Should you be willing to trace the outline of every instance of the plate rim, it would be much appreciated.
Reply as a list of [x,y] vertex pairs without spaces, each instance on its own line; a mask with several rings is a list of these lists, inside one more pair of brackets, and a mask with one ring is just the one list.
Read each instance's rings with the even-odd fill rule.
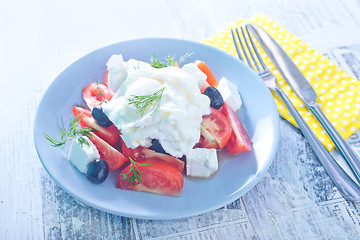
[[[165,216],[151,216],[136,214],[129,214],[108,209],[101,206],[95,205],[78,195],[69,191],[56,179],[50,174],[49,170],[45,166],[44,161],[41,157],[37,144],[36,134],[37,135],[37,123],[40,116],[39,110],[42,103],[48,90],[55,85],[57,81],[68,68],[82,59],[94,53],[103,51],[104,49],[113,47],[120,44],[124,44],[133,43],[139,41],[171,41],[184,42],[197,45],[205,46],[214,51],[231,57],[235,61],[237,61],[250,71],[254,71],[234,56],[225,51],[207,44],[190,40],[174,38],[136,38],[111,44],[94,50],[87,53],[68,65],[58,73],[51,83],[46,89],[41,98],[37,107],[34,120],[33,131],[33,139],[38,157],[43,167],[49,175],[64,191],[77,200],[87,205],[105,212],[120,216],[142,219],[161,220],[165,220],[185,218],[200,215],[209,212],[227,205],[241,197],[254,187],[263,177],[263,176],[270,166],[275,157],[279,145],[280,127],[280,119],[276,105],[274,100],[272,104],[273,111],[277,113],[277,116],[272,120],[275,120],[274,125],[273,146],[268,157],[263,167],[257,170],[254,177],[250,179],[250,182],[246,184],[244,188],[239,190],[230,197],[220,203],[216,204],[211,208],[207,208],[193,212],[188,212],[190,213],[175,216],[170,214]],[[256,76],[262,82],[259,76],[254,72],[253,72]],[[241,194],[237,193],[241,190]]]

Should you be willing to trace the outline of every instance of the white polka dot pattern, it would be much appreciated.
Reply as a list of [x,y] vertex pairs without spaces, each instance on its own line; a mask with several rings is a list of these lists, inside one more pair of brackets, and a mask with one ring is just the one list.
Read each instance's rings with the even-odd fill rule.
[[[296,64],[305,77],[314,88],[318,95],[318,104],[333,125],[345,139],[347,138],[360,127],[359,115],[360,107],[360,82],[352,77],[328,59],[310,47],[304,42],[270,19],[263,15],[258,14],[249,21],[258,25],[269,32]],[[272,63],[264,51],[259,47],[260,53],[266,64],[277,78],[280,87],[288,95],[292,102],[319,139],[328,150],[331,150],[334,146],[332,141],[319,123],[293,91]],[[211,38],[204,40],[203,42],[222,49],[237,57],[236,50],[232,41],[231,29],[239,26],[245,22],[238,20],[223,31]],[[289,121],[296,126],[297,124],[280,98],[277,94],[273,93],[280,116]]]

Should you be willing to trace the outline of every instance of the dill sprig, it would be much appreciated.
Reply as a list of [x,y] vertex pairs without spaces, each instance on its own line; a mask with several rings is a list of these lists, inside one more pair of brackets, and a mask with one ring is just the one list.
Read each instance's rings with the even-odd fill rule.
[[192,53],[185,53],[184,55],[179,58],[178,64],[180,64],[184,62],[185,61],[189,60],[189,58],[194,54]]
[[175,55],[171,56],[172,55],[167,55],[169,56],[165,57],[165,59],[167,63],[168,66],[175,66],[176,59],[175,61],[174,58],[175,60]]
[[142,117],[144,115],[147,108],[151,105],[155,103],[157,103],[157,105],[155,109],[152,114],[153,114],[159,109],[160,105],[160,100],[164,91],[165,87],[163,87],[153,94],[141,96],[132,95],[131,94],[132,98],[128,98],[129,102],[129,104],[133,104],[137,108],[137,112],[141,112],[140,113]]
[[55,139],[57,138],[52,138],[48,135],[45,133],[43,133],[45,137],[51,144],[51,146],[55,147],[59,147],[63,148],[68,140],[70,140],[76,137],[78,137],[79,144],[82,146],[85,144],[86,146],[90,146],[90,142],[82,136],[86,136],[91,137],[91,132],[97,131],[91,128],[85,127],[78,127],[77,124],[81,119],[82,118],[82,114],[80,114],[75,117],[71,119],[70,123],[67,129],[66,129],[62,120],[62,126],[58,125],[58,128],[61,135],[60,140]]
[[119,174],[123,176],[119,179],[124,179],[128,181],[130,184],[135,185],[140,183],[143,181],[142,178],[141,174],[142,172],[138,169],[137,165],[151,165],[149,164],[137,163],[129,157],[130,163],[130,170],[128,171],[130,172]]
[[158,57],[156,56],[152,56],[150,60],[150,65],[155,68],[164,68],[168,66],[164,63],[165,62],[160,61]]
[[137,66],[133,65],[134,69],[136,70],[140,68],[140,61],[138,61],[137,64]]
[[183,63],[183,62],[188,60],[193,54],[194,53],[186,53],[186,54],[180,57],[178,61],[175,60],[175,54],[171,56],[172,55],[167,55],[169,56],[165,57],[166,62],[162,62],[157,56],[152,56],[150,60],[150,65],[154,67],[155,68],[164,68],[170,66],[175,66],[176,61],[179,64]]
[[96,79],[95,80],[97,87],[98,92],[94,91],[96,92],[94,92],[95,94],[100,96],[103,102],[107,103],[107,101],[103,96],[101,91],[99,87],[99,84]]

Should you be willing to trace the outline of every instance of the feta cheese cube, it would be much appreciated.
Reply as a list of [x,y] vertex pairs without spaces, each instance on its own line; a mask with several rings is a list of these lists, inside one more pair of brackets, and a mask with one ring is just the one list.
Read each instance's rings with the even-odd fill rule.
[[224,77],[220,79],[219,84],[217,88],[218,90],[221,94],[223,98],[224,102],[225,102],[236,112],[239,110],[242,104],[242,101],[237,87],[227,79]]
[[97,149],[93,143],[85,136],[81,136],[90,144],[83,144],[81,145],[79,141],[79,137],[73,140],[72,143],[68,157],[69,160],[80,172],[85,173],[87,168],[88,163],[89,163],[100,157],[100,156]]
[[186,166],[187,174],[188,176],[197,177],[203,177],[207,178],[209,177],[218,170],[218,160],[217,156],[216,149],[195,148],[191,150],[189,154],[187,154],[186,159]]

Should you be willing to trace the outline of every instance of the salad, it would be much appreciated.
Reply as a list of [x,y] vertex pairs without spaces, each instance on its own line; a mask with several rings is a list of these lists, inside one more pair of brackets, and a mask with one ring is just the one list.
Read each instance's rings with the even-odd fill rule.
[[236,86],[224,77],[218,82],[205,62],[199,60],[180,66],[190,55],[185,55],[177,61],[169,55],[164,63],[154,56],[149,63],[131,59],[125,62],[121,54],[112,56],[108,61],[104,80],[100,83],[96,81],[84,87],[82,93],[86,106],[73,106],[72,110],[74,117],[66,129],[63,125],[59,128],[61,136],[59,140],[44,134],[53,147],[63,147],[68,141],[72,141],[68,157],[72,165],[80,172],[86,175],[87,179],[94,184],[99,184],[105,181],[110,171],[119,171],[116,187],[125,190],[143,191],[174,196],[179,196],[184,184],[184,177],[209,178],[218,171],[217,151],[226,151],[232,154],[239,154],[252,150],[252,144],[236,112],[240,109],[242,102]]

